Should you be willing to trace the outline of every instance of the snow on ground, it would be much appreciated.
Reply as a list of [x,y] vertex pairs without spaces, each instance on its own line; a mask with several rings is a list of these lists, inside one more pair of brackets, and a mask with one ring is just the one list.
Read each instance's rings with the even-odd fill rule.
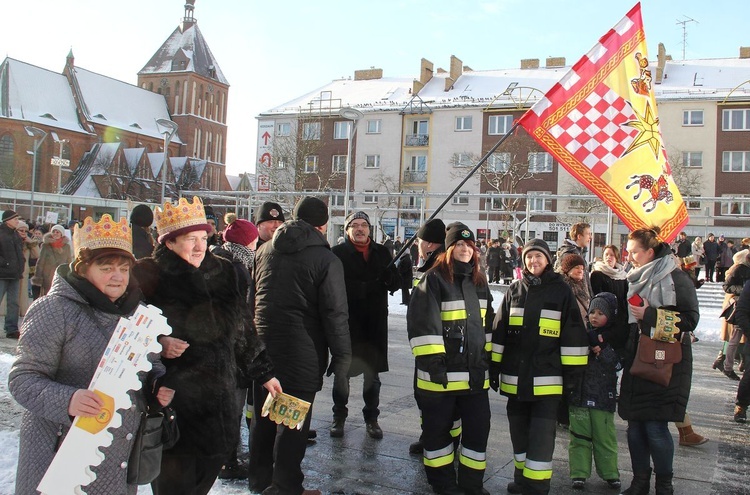
[[[14,492],[18,450],[19,433],[17,428],[2,423],[0,427],[0,495],[10,495]],[[695,333],[701,340],[710,341],[719,341],[719,310],[712,308],[701,309],[701,319]],[[13,400],[8,391],[7,382],[8,372],[14,359],[10,354],[0,353],[0,404],[5,404]],[[245,484],[222,486],[222,482],[217,480],[209,495],[235,495],[248,493]],[[389,298],[389,311],[391,315],[406,315],[407,306],[401,305],[401,292],[397,292]],[[492,292],[494,299],[493,306],[497,308],[504,295],[499,288],[493,288]],[[139,488],[138,495],[151,495],[152,491],[147,485]]]

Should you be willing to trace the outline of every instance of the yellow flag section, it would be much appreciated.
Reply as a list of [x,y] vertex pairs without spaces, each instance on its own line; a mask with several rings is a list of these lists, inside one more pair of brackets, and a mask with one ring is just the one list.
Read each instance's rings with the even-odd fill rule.
[[547,94],[519,119],[519,123],[571,174],[606,203],[631,230],[644,227],[660,226],[662,240],[671,241],[688,221],[687,209],[673,179],[660,130],[640,7],[637,3],[634,8],[587,53]]

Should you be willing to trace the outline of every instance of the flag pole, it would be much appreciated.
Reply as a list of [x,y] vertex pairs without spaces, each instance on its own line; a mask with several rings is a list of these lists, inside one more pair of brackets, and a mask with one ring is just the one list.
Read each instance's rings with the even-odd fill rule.
[[[457,193],[460,189],[488,159],[505,140],[512,134],[519,125],[517,119],[508,131],[479,161],[469,172],[464,178],[425,221],[425,224],[433,219]],[[399,259],[402,255],[416,240],[417,235],[416,233],[406,242],[405,242],[386,268],[387,269]]]

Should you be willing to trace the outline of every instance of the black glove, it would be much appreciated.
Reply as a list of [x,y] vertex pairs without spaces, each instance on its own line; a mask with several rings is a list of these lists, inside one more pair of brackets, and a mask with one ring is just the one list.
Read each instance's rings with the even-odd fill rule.
[[490,388],[496,392],[498,392],[500,383],[499,373],[490,373],[490,374],[489,380]]
[[448,384],[447,373],[444,371],[437,372],[430,372],[430,380],[431,382],[443,385],[443,388],[446,389]]

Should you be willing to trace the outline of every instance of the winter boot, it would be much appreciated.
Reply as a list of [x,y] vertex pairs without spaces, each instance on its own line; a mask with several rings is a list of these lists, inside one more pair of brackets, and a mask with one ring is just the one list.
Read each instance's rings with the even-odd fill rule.
[[621,495],[648,495],[650,490],[651,468],[644,472],[634,472],[632,482],[629,488],[622,492]]
[[687,425],[689,426],[679,427],[678,429],[680,437],[679,441],[679,445],[684,446],[697,446],[706,443],[709,439],[698,434],[693,431],[692,425]]
[[723,372],[724,368],[724,363],[726,356],[722,353],[720,353],[715,360],[712,366],[712,369],[717,370],[719,370]]
[[736,405],[734,412],[734,421],[738,423],[745,423],[747,420],[747,406]]
[[655,475],[656,479],[655,487],[656,491],[656,495],[674,495],[674,488],[672,483],[673,477],[673,473],[665,474],[657,474]]

